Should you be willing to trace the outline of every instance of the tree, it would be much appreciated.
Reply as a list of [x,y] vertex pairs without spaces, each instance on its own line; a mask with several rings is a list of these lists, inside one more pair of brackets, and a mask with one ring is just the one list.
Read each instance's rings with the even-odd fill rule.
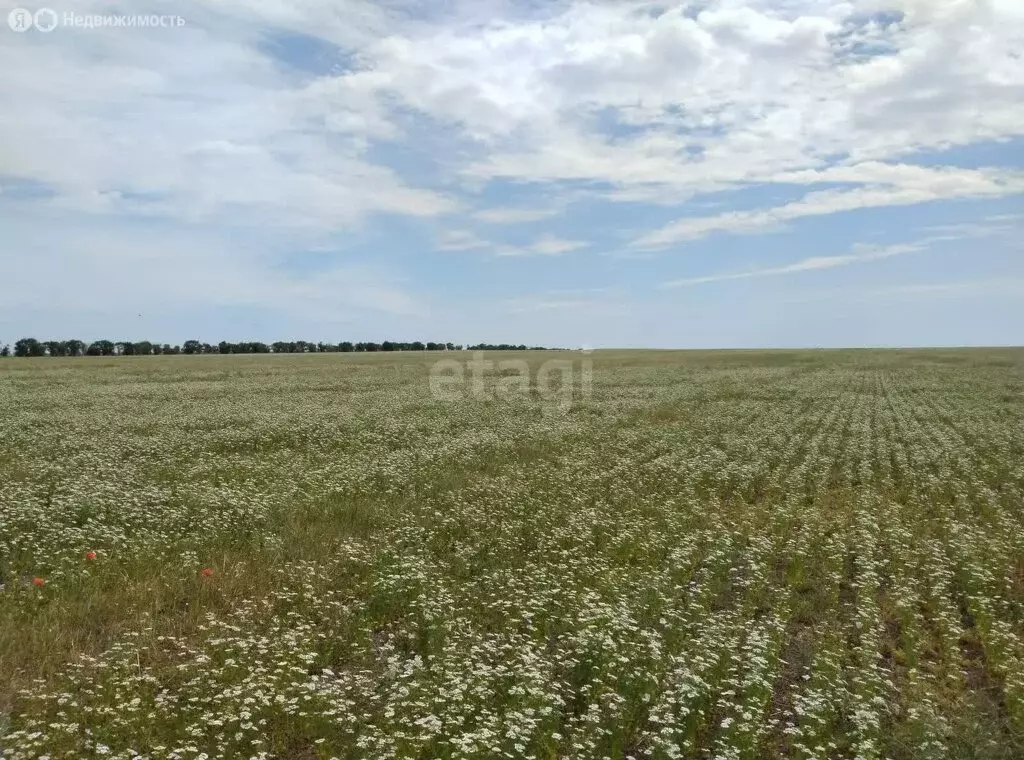
[[37,340],[33,338],[23,338],[16,341],[14,351],[15,356],[20,357],[40,357],[45,355],[45,347]]
[[5,344],[0,350],[0,356],[5,358],[10,356],[10,350],[9,346]]
[[[148,355],[255,353],[290,353],[406,351],[444,351],[463,350],[463,346],[450,343],[413,341],[407,342],[388,340],[378,343],[370,341],[357,342],[343,341],[336,344],[307,341],[277,341],[270,345],[260,342],[240,342],[220,341],[216,346],[193,339],[186,341],[182,347],[141,341],[120,341],[98,340],[88,345],[79,339],[39,341],[33,338],[21,338],[11,347],[0,345],[0,356],[36,357]],[[526,344],[479,344],[467,347],[471,350],[527,350]],[[534,347],[529,350],[544,350],[544,347]]]
[[115,346],[110,340],[99,340],[90,344],[86,350],[86,355],[91,356],[110,356],[114,355]]

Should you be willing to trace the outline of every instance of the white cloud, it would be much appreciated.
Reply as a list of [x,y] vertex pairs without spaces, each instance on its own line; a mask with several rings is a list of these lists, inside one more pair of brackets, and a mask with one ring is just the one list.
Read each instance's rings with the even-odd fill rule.
[[444,251],[483,251],[501,257],[546,256],[556,256],[571,252],[588,246],[587,241],[566,239],[550,235],[546,235],[530,243],[523,245],[513,245],[486,240],[472,232],[464,230],[452,230],[443,234],[436,242],[437,249]]
[[[156,214],[185,220],[212,219],[272,225],[338,229],[348,227],[377,212],[429,217],[455,210],[459,205],[444,193],[412,186],[394,168],[369,160],[365,154],[369,136],[388,133],[389,122],[365,106],[352,114],[310,104],[311,97],[259,47],[263,38],[285,31],[266,27],[268,18],[301,30],[319,19],[322,33],[343,28],[339,14],[321,3],[303,3],[289,11],[272,3],[258,3],[264,18],[238,5],[211,10],[187,1],[173,10],[189,21],[184,28],[59,30],[45,38],[35,34],[7,35],[0,51],[0,91],[13,107],[0,112],[0,142],[7,147],[0,161],[0,174],[45,184],[55,190],[63,207],[110,214]],[[373,6],[347,1],[349,27]],[[110,12],[108,7],[88,2],[75,13]]]
[[556,208],[550,209],[503,207],[498,207],[479,211],[473,215],[475,219],[484,223],[500,225],[505,224],[517,224],[535,222],[557,216],[561,210]]
[[926,228],[927,232],[950,239],[993,237],[1006,235],[1021,231],[1024,226],[1024,215],[1005,214],[986,217],[979,221],[963,223],[938,225]]
[[[905,166],[894,162],[921,150],[1024,134],[1019,103],[1024,102],[1024,14],[1015,0],[888,0],[884,2],[717,0],[686,10],[653,2],[566,3],[539,10],[509,2],[457,3],[428,14],[411,15],[412,2],[356,0],[203,4],[189,0],[174,8],[189,24],[172,32],[105,29],[75,35],[75,45],[21,34],[0,49],[0,90],[15,107],[0,115],[0,140],[7,146],[0,172],[53,185],[72,203],[95,211],[94,194],[131,191],[109,210],[205,218],[242,211],[260,220],[332,228],[346,227],[377,211],[427,217],[459,210],[450,193],[409,181],[402,166],[369,159],[367,149],[376,141],[418,142],[429,125],[445,172],[465,184],[499,177],[538,182],[577,180],[611,183],[601,194],[613,200],[676,203],[698,194],[763,182],[835,181],[852,172],[867,184],[867,167]],[[336,51],[338,61],[299,80],[261,47],[270,35],[305,34]],[[815,213],[960,196],[937,191],[860,193],[864,201],[828,199]],[[494,224],[539,221],[549,215],[538,209],[494,208],[477,211],[478,220]],[[869,21],[870,10],[904,10],[903,23]],[[830,158],[843,155],[862,169],[829,167]],[[97,0],[86,0],[75,12],[110,11]],[[162,196],[160,204],[132,202],[138,193]],[[874,183],[905,188],[882,171]],[[416,126],[407,123],[410,112],[433,120]]]
[[784,266],[759,269],[697,277],[682,278],[664,282],[659,287],[663,290],[695,285],[754,278],[768,277],[834,268],[883,259],[904,254],[926,250],[930,241],[922,241],[914,243],[894,245],[880,248],[861,247],[855,252],[841,255],[809,257]]
[[[66,230],[35,253],[18,253],[16,269],[41,271],[28,259],[57,261],[93,284],[112,276],[130,244],[85,252],[68,220],[96,219],[95,240],[138,240],[155,280],[166,280],[184,264],[203,274],[200,282],[146,295],[188,305],[204,298],[330,315],[356,308],[413,314],[429,299],[406,290],[396,273],[343,260],[314,276],[282,275],[272,254],[339,238],[353,239],[373,224],[387,242],[371,251],[382,258],[442,228],[435,249],[511,257],[559,256],[596,245],[595,209],[588,202],[682,206],[693,216],[670,222],[639,208],[634,229],[608,231],[600,218],[600,234],[633,241],[632,256],[721,232],[760,233],[788,227],[801,218],[954,199],[993,200],[1024,192],[1022,176],[1006,169],[921,166],[943,160],[940,150],[1024,136],[1024,6],[1017,0],[708,0],[681,6],[639,1],[538,3],[507,0],[460,0],[427,7],[412,0],[226,0],[216,4],[179,0],[172,12],[188,20],[185,29],[98,29],[4,36],[0,51],[0,214]],[[810,257],[786,267],[722,275],[729,279],[843,266],[866,260],[862,250],[842,256]],[[791,190],[796,200],[771,207],[730,210],[734,190]],[[101,0],[83,0],[74,7],[79,14],[112,12]],[[957,228],[931,230],[934,240],[972,233],[959,218]],[[95,303],[97,290],[69,292],[68,303]],[[500,226],[532,223],[526,243]],[[381,215],[413,218],[392,231]],[[553,296],[550,303],[589,301],[589,296]],[[136,236],[140,222],[167,234]],[[133,303],[135,290],[122,288],[116,298]]]
[[522,246],[498,246],[496,255],[503,256],[557,256],[584,248],[590,244],[585,241],[560,238],[555,236],[547,235],[529,244]]
[[875,183],[851,190],[833,189],[811,192],[799,200],[774,208],[745,211],[732,211],[709,217],[696,217],[679,220],[643,236],[633,243],[638,248],[663,248],[678,242],[700,238],[715,232],[747,232],[773,228],[798,218],[877,207],[908,205],[944,199],[993,198],[1024,192],[1024,173],[1012,173],[993,170],[934,169],[900,165],[886,165],[873,162],[865,165],[842,166],[820,171],[796,172],[777,176],[774,181],[801,184],[810,184],[822,182]]
[[457,251],[486,250],[492,248],[494,244],[481,238],[474,233],[464,230],[452,230],[444,233],[437,241],[435,245],[438,250],[447,251]]

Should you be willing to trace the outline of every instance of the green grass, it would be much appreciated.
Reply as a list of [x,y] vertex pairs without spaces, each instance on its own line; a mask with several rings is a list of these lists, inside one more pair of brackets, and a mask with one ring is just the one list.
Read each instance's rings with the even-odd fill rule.
[[[0,360],[0,749],[4,758],[67,757],[498,758],[1015,758],[1024,755],[1024,350],[887,351],[632,351],[487,355],[493,361],[527,358],[533,371],[528,393],[442,400],[432,397],[428,375],[437,355],[415,354]],[[535,372],[552,358],[574,363],[573,395],[542,393]],[[484,380],[494,390],[511,372],[496,364]],[[579,384],[584,361],[593,362],[592,390]]]

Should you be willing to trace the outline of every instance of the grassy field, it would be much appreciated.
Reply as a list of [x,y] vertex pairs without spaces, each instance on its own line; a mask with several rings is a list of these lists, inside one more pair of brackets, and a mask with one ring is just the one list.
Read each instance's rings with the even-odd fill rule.
[[[428,379],[434,356],[422,354],[0,360],[0,745],[3,757],[312,758],[864,758],[1021,758],[1024,751],[1024,349],[967,351],[663,352],[530,353],[530,390],[495,392],[513,373],[498,366],[458,399],[438,398]],[[556,357],[575,368],[573,396],[540,393],[541,364]],[[581,383],[584,361],[592,362],[592,388]]]

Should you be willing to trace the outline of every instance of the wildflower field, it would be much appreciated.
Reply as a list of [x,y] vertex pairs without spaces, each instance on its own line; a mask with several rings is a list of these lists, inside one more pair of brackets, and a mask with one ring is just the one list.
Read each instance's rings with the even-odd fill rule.
[[[439,400],[427,380],[437,355],[418,353],[0,360],[0,754],[4,758],[611,758],[821,758],[1024,758],[1024,349],[956,351],[594,352],[591,389],[555,406],[534,392],[469,394]],[[552,352],[525,353],[532,365],[552,359]]]

